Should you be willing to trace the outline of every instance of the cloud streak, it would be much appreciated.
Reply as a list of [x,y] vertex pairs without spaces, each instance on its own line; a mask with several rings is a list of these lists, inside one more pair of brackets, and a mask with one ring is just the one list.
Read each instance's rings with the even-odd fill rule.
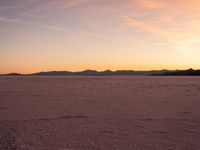
[[64,0],[49,0],[45,2],[40,2],[40,5],[38,6],[36,6],[30,10],[28,11],[31,12],[35,12],[39,11],[48,12],[54,10],[54,11],[58,11],[67,10],[73,8],[78,7],[90,1],[91,0],[66,0],[68,1]]
[[131,0],[131,2],[136,4],[141,7],[147,9],[161,9],[166,6],[166,4],[167,0],[163,1],[159,0],[147,0],[149,1],[145,0]]
[[0,15],[0,22],[9,23],[16,23],[14,24],[19,23],[20,23],[20,21],[16,19],[12,19],[4,17],[1,17]]
[[15,1],[11,3],[10,4],[8,0],[7,2],[7,4],[5,0],[4,2],[5,4],[2,4],[1,6],[1,0],[0,3],[0,12],[9,11],[23,9],[21,8],[27,7],[33,4],[39,0],[17,0],[19,1]]
[[15,24],[19,24],[23,25],[21,24],[28,25],[33,25],[37,26],[51,30],[58,31],[62,31],[67,32],[68,30],[59,26],[54,25],[46,24],[37,23],[24,21],[16,19],[12,19],[4,17],[1,17],[0,15],[0,22],[7,23]]

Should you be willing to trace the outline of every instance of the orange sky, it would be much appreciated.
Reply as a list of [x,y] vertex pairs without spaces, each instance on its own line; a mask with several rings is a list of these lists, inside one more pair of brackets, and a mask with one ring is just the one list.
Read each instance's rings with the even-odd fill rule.
[[88,69],[104,70],[109,69],[115,70],[120,69],[146,70],[157,69],[175,69],[200,68],[200,1],[198,0],[102,0],[47,0],[43,1],[39,0],[17,0],[19,1],[10,0],[6,1],[0,0],[0,73],[18,72],[23,73],[52,70],[67,70],[76,71]]

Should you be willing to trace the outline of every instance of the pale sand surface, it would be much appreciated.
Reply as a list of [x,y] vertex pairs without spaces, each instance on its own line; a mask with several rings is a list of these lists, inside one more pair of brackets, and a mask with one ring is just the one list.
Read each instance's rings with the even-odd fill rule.
[[140,77],[132,76],[128,77],[113,76],[109,77],[0,77],[0,150],[200,150],[200,77]]

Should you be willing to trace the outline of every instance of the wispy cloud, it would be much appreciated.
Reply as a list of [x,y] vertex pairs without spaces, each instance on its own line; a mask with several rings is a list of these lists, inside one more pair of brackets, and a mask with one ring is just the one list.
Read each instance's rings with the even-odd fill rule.
[[134,30],[141,31],[139,32],[149,33],[153,36],[157,36],[171,42],[181,41],[182,40],[199,37],[200,29],[197,28],[200,26],[199,19],[200,21],[200,11],[199,7],[200,5],[200,1],[198,0],[166,0],[162,1],[158,0],[147,0],[149,1],[141,0],[130,0],[129,3],[130,1],[132,5],[131,7],[135,8],[135,13],[128,13],[125,15],[121,17],[122,22],[124,23]]
[[142,31],[147,32],[155,33],[159,33],[166,32],[164,31],[160,28],[144,21],[140,21],[132,18],[128,16],[124,16],[120,17],[127,23],[127,25],[134,27]]
[[55,0],[57,1],[53,0],[49,0],[44,2],[41,1],[40,3],[41,4],[35,7],[28,11],[30,12],[34,12],[41,11],[45,12],[53,10],[56,11],[54,10],[58,10],[60,11],[69,9],[77,7],[82,5],[90,1],[91,0]]
[[122,17],[122,21],[123,21],[129,26],[135,29],[136,30],[141,30],[139,31],[150,33],[155,34],[161,37],[166,39],[166,38],[170,37],[171,34],[167,31],[161,27],[152,23],[153,22],[150,22],[142,20],[137,20],[128,16],[122,16],[121,19]]
[[168,1],[169,0],[160,1],[162,0],[129,0],[132,2],[136,4],[141,7],[145,8],[146,9],[161,9],[166,6],[166,5]]
[[4,17],[1,17],[0,15],[0,22],[11,23],[16,23],[14,24],[18,23],[22,23],[20,21],[16,19],[12,19]]
[[26,13],[22,13],[19,15],[32,18],[41,18],[45,16],[41,14],[35,14],[28,12],[24,12]]
[[32,4],[38,1],[39,0],[18,0],[18,1],[10,3],[8,1],[7,5],[3,5],[2,3],[2,6],[0,2],[0,12],[8,11],[21,9],[25,7],[27,7]]
[[33,24],[47,29],[58,31],[63,31],[65,32],[70,31],[65,28],[59,27],[61,26],[51,25],[43,24],[31,23]]
[[59,26],[55,25],[45,24],[33,22],[24,21],[17,19],[12,19],[4,17],[1,17],[0,15],[0,22],[6,23],[17,24],[32,25],[48,29],[56,31],[66,31],[64,32],[68,31],[68,30]]
[[4,7],[0,7],[0,12],[6,11],[9,10],[18,9],[22,7],[20,6],[2,6]]

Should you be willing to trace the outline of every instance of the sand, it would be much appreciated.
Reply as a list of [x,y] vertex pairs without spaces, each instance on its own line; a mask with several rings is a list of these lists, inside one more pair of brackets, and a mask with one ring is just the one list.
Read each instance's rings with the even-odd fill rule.
[[166,77],[134,76],[112,76],[108,77],[0,77],[0,150],[200,150],[200,77]]

